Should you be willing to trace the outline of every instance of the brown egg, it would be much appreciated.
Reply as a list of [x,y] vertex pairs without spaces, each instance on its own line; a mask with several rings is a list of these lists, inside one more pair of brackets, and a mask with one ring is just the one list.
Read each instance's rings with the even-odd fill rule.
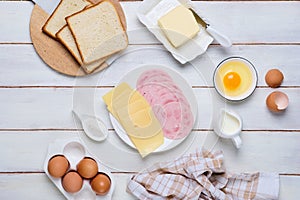
[[80,175],[84,178],[89,179],[95,176],[98,172],[98,167],[97,163],[94,159],[86,157],[87,158],[83,158],[77,165],[77,170]]
[[277,69],[272,69],[270,70],[269,70],[265,76],[265,80],[268,86],[272,87],[273,88],[279,87],[281,84],[284,78],[284,77],[281,71]]
[[66,191],[70,193],[75,193],[79,191],[82,187],[83,183],[83,180],[79,174],[75,171],[70,171],[63,177],[62,181],[62,185],[65,190]]
[[279,112],[284,111],[287,107],[289,103],[289,101],[288,97],[285,93],[277,91],[276,91],[269,94],[266,100],[266,104],[269,110],[273,112]]
[[110,178],[105,174],[101,173],[99,173],[96,177],[92,179],[91,184],[92,189],[96,192],[96,194],[100,195],[104,195],[109,191],[111,184]]
[[66,173],[69,168],[69,163],[67,159],[62,155],[56,155],[49,160],[48,165],[48,171],[50,175],[56,178],[60,178],[61,177]]

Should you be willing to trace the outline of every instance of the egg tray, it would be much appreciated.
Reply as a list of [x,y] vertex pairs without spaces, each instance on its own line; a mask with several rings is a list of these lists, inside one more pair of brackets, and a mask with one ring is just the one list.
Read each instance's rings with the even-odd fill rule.
[[[49,144],[48,151],[45,161],[44,166],[44,170],[48,177],[54,184],[63,194],[67,199],[72,200],[80,200],[84,199],[95,200],[107,200],[112,199],[112,195],[115,187],[115,182],[113,177],[111,173],[105,166],[101,165],[99,161],[92,155],[88,153],[87,148],[83,145],[79,139],[75,138],[70,140],[57,140],[54,142]],[[76,165],[85,157],[89,157],[93,159],[97,162],[98,168],[98,173],[104,173],[109,177],[111,182],[110,189],[107,194],[103,195],[97,195],[92,189],[90,184],[90,180],[83,179],[83,183],[82,187],[79,192],[73,193],[69,193],[63,188],[62,183],[62,179],[53,177],[49,174],[48,169],[48,163],[51,158],[57,155],[62,155],[66,157],[69,162],[70,166],[68,171],[72,171],[76,170]]]

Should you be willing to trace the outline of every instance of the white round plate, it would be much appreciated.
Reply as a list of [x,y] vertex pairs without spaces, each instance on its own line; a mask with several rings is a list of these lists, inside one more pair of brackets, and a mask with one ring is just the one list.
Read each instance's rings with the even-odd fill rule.
[[[177,72],[170,68],[160,65],[151,65],[147,64],[149,65],[143,65],[131,71],[122,77],[119,83],[125,82],[131,86],[132,88],[136,88],[136,82],[141,74],[146,71],[152,69],[159,69],[163,70],[169,74],[172,78],[174,82],[181,90],[190,104],[192,113],[194,118],[194,124],[196,120],[197,116],[198,105],[197,102],[195,95],[192,89],[192,88],[182,76]],[[113,126],[116,132],[121,139],[132,148],[135,148],[134,144],[133,144],[125,131],[116,119],[110,114],[110,119]],[[153,152],[161,152],[169,150],[180,144],[187,136],[181,139],[173,140],[166,138],[164,138],[164,143],[157,149]]]

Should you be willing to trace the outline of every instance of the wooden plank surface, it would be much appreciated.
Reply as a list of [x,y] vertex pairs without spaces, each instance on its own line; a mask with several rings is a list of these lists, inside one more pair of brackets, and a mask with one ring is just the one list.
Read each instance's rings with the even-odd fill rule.
[[[53,71],[42,62],[34,51],[29,35],[29,21],[33,5],[31,1],[0,1],[0,61],[1,65],[0,82],[0,158],[0,199],[40,199],[42,194],[43,199],[63,199],[62,195],[47,178],[43,171],[43,164],[48,144],[58,138],[67,139],[82,133],[71,116],[73,89],[79,86],[97,87],[115,85],[123,74],[139,65],[151,62],[168,65],[179,71],[193,87],[199,102],[199,123],[192,135],[196,138],[191,147],[200,147],[204,143],[204,147],[224,150],[225,166],[229,171],[238,172],[253,172],[257,171],[274,172],[281,174],[280,179],[280,199],[298,200],[300,196],[300,156],[299,138],[300,134],[299,114],[300,104],[299,59],[300,47],[300,25],[298,21],[300,14],[300,1],[200,1],[194,2],[197,7],[213,26],[231,38],[235,45],[231,48],[226,50],[218,45],[210,45],[206,55],[202,56],[196,63],[198,67],[206,66],[204,76],[210,77],[214,68],[222,59],[231,56],[242,56],[252,61],[258,72],[258,87],[253,96],[240,104],[226,104],[227,107],[236,111],[242,116],[244,123],[244,130],[241,136],[244,144],[240,150],[235,149],[230,140],[221,139],[217,140],[215,135],[211,130],[211,106],[210,95],[215,94],[211,80],[195,75],[195,71],[192,65],[180,66],[138,20],[136,14],[140,1],[126,1],[121,3],[124,9],[128,24],[130,45],[129,50],[144,48],[140,51],[134,51],[118,59],[109,69],[99,83],[99,74],[79,79],[64,76]],[[289,95],[290,103],[288,110],[278,115],[270,113],[266,108],[265,101],[266,95],[275,90],[280,90],[285,92]],[[133,199],[125,190],[128,178],[132,175],[131,171],[112,169],[118,181],[115,193],[114,199]],[[286,77],[280,89],[267,89],[264,79],[265,72],[273,67],[280,68]],[[98,100],[110,88],[98,88],[96,96]],[[104,108],[99,105],[95,108],[100,116],[105,112]],[[108,129],[112,127],[109,121],[105,119]],[[216,103],[220,105],[221,99],[217,98]],[[143,166],[142,162],[135,167],[139,168]],[[112,128],[110,132],[117,138]]]
[[[62,195],[55,187],[47,178],[45,174],[21,174],[20,175],[14,174],[1,174],[0,177],[0,199],[9,199],[13,196],[17,199],[27,199],[36,200],[41,199],[41,194],[44,200],[50,200],[54,199],[59,200],[64,198]],[[300,195],[299,189],[300,185],[300,177],[296,176],[280,176],[280,199],[285,200],[285,199],[292,200],[297,200]],[[115,176],[118,181],[114,192],[113,199],[134,199],[131,195],[126,192],[126,186],[128,179],[131,175],[125,174],[116,174]],[[38,182],[40,184],[34,184]]]
[[[252,2],[234,1],[230,2],[222,1],[217,2],[194,2],[195,6],[201,10],[201,15],[209,20],[212,25],[232,39],[234,43],[300,43],[300,34],[294,30],[300,30],[300,24],[296,23],[300,14],[299,7],[300,2],[295,1],[265,2]],[[0,24],[1,30],[0,39],[0,43],[31,43],[28,26],[33,3],[29,1],[3,1],[0,5]],[[121,2],[128,22],[129,40],[130,44],[149,44],[158,43],[156,39],[147,31],[137,19],[136,14],[140,2]],[[283,7],[288,13],[282,11]],[[18,10],[22,10],[21,14]]]
[[[300,167],[300,161],[297,157],[297,154],[300,150],[298,143],[300,139],[300,133],[274,132],[248,131],[244,131],[241,136],[243,141],[243,146],[238,150],[235,149],[231,141],[223,139],[217,140],[214,132],[205,132],[193,132],[191,136],[196,140],[190,144],[193,146],[188,148],[187,152],[194,152],[196,148],[200,148],[203,142],[206,149],[222,150],[224,153],[225,166],[229,171],[236,172],[255,172],[259,171],[266,172],[273,172],[283,174],[295,174],[299,173]],[[49,143],[53,142],[58,139],[68,139],[79,136],[76,131],[0,131],[0,143],[2,151],[0,153],[1,161],[0,172],[42,172],[45,159]],[[136,170],[130,170],[137,173],[139,168],[144,168],[145,163],[139,163],[140,166],[136,166]],[[107,149],[101,153],[110,155],[111,149]],[[87,147],[92,154],[98,154],[94,149]],[[119,172],[119,169],[111,169],[115,172]],[[113,136],[116,140],[120,140],[117,136]],[[175,158],[180,155],[171,155]],[[115,134],[112,130],[109,134]],[[122,158],[116,158],[121,162]],[[279,152],[275,156],[274,152]],[[168,160],[172,160],[170,157]]]
[[[255,66],[258,73],[258,86],[266,86],[264,78],[267,71],[273,68],[277,68],[281,70],[285,77],[282,86],[299,86],[300,69],[298,70],[300,59],[300,45],[237,45],[227,50],[219,46],[210,46],[206,54],[198,58],[199,62],[197,66],[200,70],[204,67],[210,68],[210,77],[219,62],[228,57],[237,55],[249,59]],[[3,66],[10,66],[2,69],[0,76],[0,86],[74,86],[74,84],[81,86],[92,86],[100,81],[101,73],[78,79],[77,83],[75,78],[67,76],[57,73],[46,65],[35,52],[32,45],[11,45],[5,44],[0,46],[0,61]],[[101,79],[101,85],[111,86],[117,84],[119,80],[125,73],[134,68],[144,64],[162,64],[173,68],[181,73],[188,81],[192,86],[212,86],[212,82],[206,82],[202,77],[192,76],[195,72],[194,66],[188,65],[183,67],[171,57],[169,53],[160,45],[150,45],[146,47],[135,45],[131,45],[127,50],[129,53],[119,58],[106,70],[105,74],[109,74],[114,68],[118,68],[118,72],[114,72],[115,78],[113,79],[109,77]],[[210,62],[201,61],[203,57],[210,58]],[[288,54],[285,52],[293,52]],[[157,58],[154,61],[153,57]]]
[[[72,114],[73,102],[73,88],[2,88],[0,91],[1,95],[0,104],[0,119],[0,129],[75,129],[77,128],[73,120]],[[291,88],[279,89],[288,95],[290,99],[290,103],[286,112],[279,114],[273,114],[265,107],[265,100],[268,94],[275,90],[267,88],[258,88],[251,97],[242,103],[228,104],[223,103],[223,99],[218,97],[213,100],[210,97],[216,93],[214,89],[195,88],[194,92],[198,100],[198,107],[199,113],[195,128],[200,129],[207,129],[211,128],[211,123],[213,104],[223,104],[222,107],[226,107],[234,110],[239,113],[243,120],[243,129],[248,130],[300,130],[300,123],[296,120],[300,117],[299,108],[300,94],[299,89]],[[99,100],[94,109],[96,114],[103,119],[108,128],[112,128],[107,115],[107,111],[104,104],[101,99],[104,94],[110,90],[108,88],[100,89],[95,90],[95,101]],[[86,89],[77,89],[80,90],[88,90]],[[94,89],[90,89],[93,93]]]

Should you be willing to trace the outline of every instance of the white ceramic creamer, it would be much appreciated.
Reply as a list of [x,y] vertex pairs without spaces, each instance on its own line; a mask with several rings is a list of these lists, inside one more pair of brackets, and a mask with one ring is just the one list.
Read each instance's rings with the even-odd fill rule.
[[228,138],[232,139],[233,142],[236,147],[236,148],[240,148],[242,143],[242,141],[239,135],[241,133],[242,127],[242,121],[239,115],[236,113],[235,112],[223,109],[221,109],[221,110],[216,121],[214,125],[214,132],[219,136],[223,138]]

